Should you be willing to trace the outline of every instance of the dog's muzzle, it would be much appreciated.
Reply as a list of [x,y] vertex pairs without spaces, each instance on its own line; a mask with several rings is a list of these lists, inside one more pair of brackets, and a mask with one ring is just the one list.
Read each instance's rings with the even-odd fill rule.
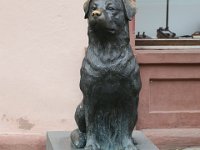
[[95,9],[97,10],[93,10],[91,13],[91,17],[89,19],[89,23],[91,27],[97,31],[103,32],[107,31],[106,32],[113,34],[115,33],[115,27],[114,29],[112,25],[111,27],[111,22],[110,20],[105,13],[106,12],[102,9]]
[[102,12],[99,10],[95,10],[92,12],[92,16],[95,17],[101,16]]

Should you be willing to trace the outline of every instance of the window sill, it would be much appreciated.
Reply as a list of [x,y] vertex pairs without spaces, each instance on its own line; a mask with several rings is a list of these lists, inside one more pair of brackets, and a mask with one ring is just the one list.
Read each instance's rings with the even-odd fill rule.
[[156,49],[160,50],[165,49],[200,49],[200,39],[196,39],[187,38],[183,39],[136,39],[135,41],[136,49]]

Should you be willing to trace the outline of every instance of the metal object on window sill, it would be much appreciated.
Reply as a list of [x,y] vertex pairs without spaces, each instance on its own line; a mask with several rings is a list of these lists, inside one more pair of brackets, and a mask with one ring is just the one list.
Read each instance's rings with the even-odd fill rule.
[[200,39],[200,31],[193,33],[192,36],[193,39]]
[[139,34],[141,33],[139,31],[136,36],[137,39],[151,39],[151,37],[145,34],[147,33],[143,32],[143,34]]
[[169,39],[177,37],[176,36],[176,34],[169,30],[169,0],[167,0],[166,16],[166,27],[164,28],[160,27],[157,31],[157,38],[164,38]]
[[157,31],[157,38],[166,38],[167,39],[176,38],[176,34],[172,32],[167,28],[164,28],[160,27]]

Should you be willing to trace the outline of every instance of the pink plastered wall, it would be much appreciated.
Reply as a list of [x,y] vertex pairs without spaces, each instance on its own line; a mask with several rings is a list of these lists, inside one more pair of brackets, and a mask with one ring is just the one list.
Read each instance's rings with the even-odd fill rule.
[[83,5],[84,1],[74,0],[43,0],[39,1],[31,0],[22,0],[18,1],[8,0],[1,0],[0,3],[0,85],[0,134],[9,133],[44,133],[49,130],[71,130],[75,128],[74,114],[76,107],[83,97],[79,88],[80,68],[82,59],[84,55],[84,49],[87,45],[87,22],[84,18]]

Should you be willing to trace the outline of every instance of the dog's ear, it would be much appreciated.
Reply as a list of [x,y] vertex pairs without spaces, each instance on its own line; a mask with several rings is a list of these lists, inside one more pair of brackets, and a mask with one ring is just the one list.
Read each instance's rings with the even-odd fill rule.
[[135,16],[136,12],[136,5],[134,0],[122,0],[124,5],[125,11],[126,16],[129,21]]
[[90,4],[92,0],[87,0],[84,4],[83,9],[84,7],[85,17],[83,18],[87,19],[88,17],[89,10]]

